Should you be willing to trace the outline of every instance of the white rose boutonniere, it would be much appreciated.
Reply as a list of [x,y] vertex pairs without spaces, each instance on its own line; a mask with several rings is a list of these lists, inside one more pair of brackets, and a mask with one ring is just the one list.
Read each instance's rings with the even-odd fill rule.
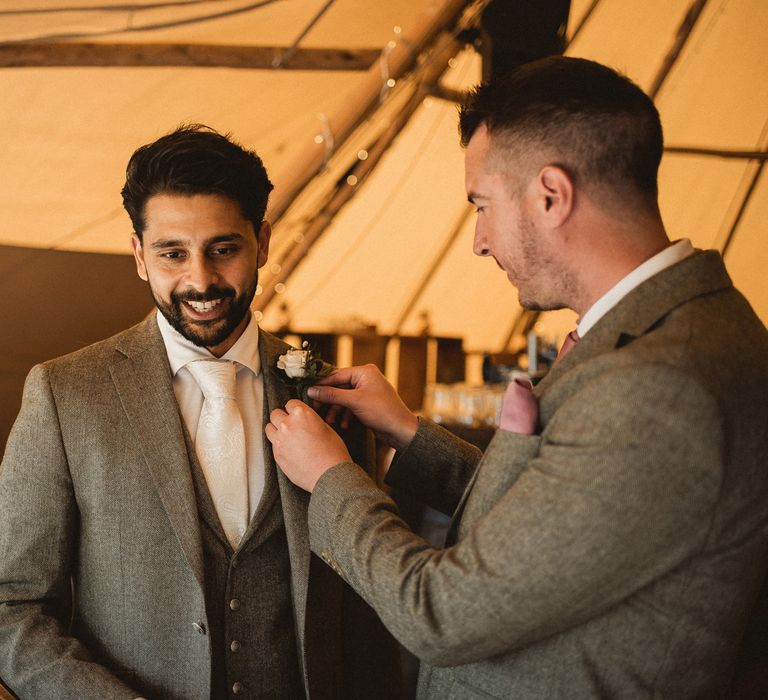
[[321,358],[310,349],[309,344],[305,341],[300,349],[291,348],[286,353],[279,356],[275,368],[279,370],[278,375],[284,382],[296,386],[301,390],[313,384],[319,379],[328,375],[333,371],[332,367],[324,362]]
[[289,379],[305,379],[308,373],[307,362],[310,352],[307,350],[291,349],[286,353],[279,356],[277,363],[277,368],[283,370]]

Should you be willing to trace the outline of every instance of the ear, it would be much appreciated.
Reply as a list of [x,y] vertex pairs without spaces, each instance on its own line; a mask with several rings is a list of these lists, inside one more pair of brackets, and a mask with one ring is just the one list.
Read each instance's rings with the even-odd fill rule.
[[258,243],[258,261],[257,265],[259,269],[266,263],[268,256],[269,246],[272,230],[271,225],[268,221],[264,220],[261,225],[257,235]]
[[131,243],[136,264],[138,276],[144,281],[148,281],[148,277],[144,257],[143,246],[137,235],[135,233],[131,235]]
[[568,219],[572,212],[574,204],[574,185],[570,175],[561,167],[554,165],[547,165],[541,169],[536,180],[536,196],[537,210],[542,222],[547,224],[551,228],[559,227]]

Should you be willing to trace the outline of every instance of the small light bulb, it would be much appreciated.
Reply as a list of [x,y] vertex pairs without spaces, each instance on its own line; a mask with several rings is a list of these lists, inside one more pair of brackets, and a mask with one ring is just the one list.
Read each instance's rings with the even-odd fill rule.
[[316,134],[314,138],[314,142],[317,144],[322,144],[325,140],[322,134]]
[[277,283],[275,286],[275,291],[277,294],[281,294],[285,292],[287,286],[283,283]]
[[270,269],[273,274],[279,274],[281,270],[281,265],[277,263],[273,263],[272,265],[271,263]]
[[263,292],[263,288],[261,284],[257,284],[255,292],[255,295],[261,295]]
[[386,82],[387,86],[390,88],[391,88],[395,87],[396,83],[396,80],[393,78],[389,78]]
[[357,156],[359,160],[363,161],[367,159],[369,154],[367,150],[363,149],[362,149],[358,151]]
[[356,186],[358,182],[358,178],[354,174],[350,174],[346,179],[347,184],[351,186]]

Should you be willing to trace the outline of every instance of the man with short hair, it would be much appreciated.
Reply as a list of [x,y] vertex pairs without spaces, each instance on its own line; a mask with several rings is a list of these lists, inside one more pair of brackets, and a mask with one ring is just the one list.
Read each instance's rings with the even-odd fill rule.
[[734,289],[718,252],[694,250],[688,240],[668,241],[656,202],[656,174],[662,150],[661,126],[652,101],[627,79],[592,61],[555,57],[521,67],[502,82],[479,87],[461,111],[461,136],[466,148],[466,189],[477,210],[474,253],[493,257],[519,291],[522,306],[533,309],[571,308],[579,314],[578,333],[533,393],[508,389],[500,427],[484,454],[429,421],[413,416],[374,367],[342,369],[309,391],[313,399],[347,408],[399,452],[386,478],[397,489],[410,490],[453,517],[445,548],[433,548],[409,530],[390,501],[356,465],[333,431],[307,407],[294,401],[273,412],[267,430],[278,464],[296,484],[312,492],[309,513],[311,548],[334,566],[374,608],[394,635],[422,660],[420,697],[577,698],[699,698],[725,695],[739,642],[765,571],[768,546],[768,400],[768,332],[740,293]]
[[[250,311],[260,268],[267,259],[271,225],[263,219],[272,186],[260,158],[209,127],[189,125],[137,150],[130,160],[122,199],[134,225],[132,244],[139,276],[148,283],[158,310],[142,323],[100,343],[35,367],[28,376],[21,410],[8,442],[0,476],[0,676],[22,700],[166,699],[399,697],[397,648],[371,611],[330,568],[309,552],[305,495],[278,472],[262,429],[269,411],[296,396],[296,389],[278,379],[275,365],[288,346],[259,329]],[[349,449],[369,465],[367,438],[361,430],[344,434]]]

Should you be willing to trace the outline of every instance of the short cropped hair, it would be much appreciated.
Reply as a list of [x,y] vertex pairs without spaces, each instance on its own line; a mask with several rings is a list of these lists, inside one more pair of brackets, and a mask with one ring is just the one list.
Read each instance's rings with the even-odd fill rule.
[[500,80],[482,85],[471,92],[460,110],[459,127],[462,145],[466,146],[480,125],[485,124],[493,143],[501,147],[515,144],[523,148],[544,151],[582,187],[606,187],[631,193],[655,207],[658,190],[657,175],[663,148],[662,129],[658,113],[651,99],[632,81],[609,68],[593,61],[569,57],[555,56],[522,65]]
[[145,207],[148,199],[157,194],[178,194],[182,195],[215,194],[226,196],[239,204],[243,217],[252,222],[255,231],[259,230],[264,217],[270,192],[273,188],[261,159],[255,152],[247,150],[230,138],[205,125],[194,124],[182,126],[151,143],[138,148],[131,157],[127,167],[125,184],[122,190],[123,204],[131,219],[135,233],[141,241],[145,225]]

